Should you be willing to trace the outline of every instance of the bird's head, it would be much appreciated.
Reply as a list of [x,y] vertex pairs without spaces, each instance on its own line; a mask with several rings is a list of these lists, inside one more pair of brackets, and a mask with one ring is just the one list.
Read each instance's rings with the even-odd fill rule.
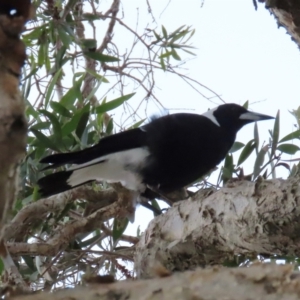
[[263,120],[274,119],[274,117],[258,113],[248,111],[248,110],[241,106],[236,104],[224,104],[212,109],[202,115],[212,120],[211,121],[215,124],[220,127],[232,130],[237,132],[240,129],[245,125],[249,123]]

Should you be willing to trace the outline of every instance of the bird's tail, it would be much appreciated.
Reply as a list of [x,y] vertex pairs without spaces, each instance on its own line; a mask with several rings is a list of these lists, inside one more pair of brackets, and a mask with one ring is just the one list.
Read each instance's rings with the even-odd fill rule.
[[80,159],[83,151],[87,152],[89,150],[87,149],[84,150],[71,153],[60,153],[47,156],[40,160],[41,163],[47,163],[52,164],[42,169],[45,170],[53,168],[56,168],[66,164],[72,164],[74,163],[79,164],[81,163]]
[[78,170],[71,170],[69,171],[63,171],[51,174],[44,177],[38,180],[39,190],[40,195],[43,197],[48,197],[74,188],[87,183],[91,181],[92,180],[86,180],[86,178],[82,177],[82,180],[77,182],[77,185],[72,185],[68,183],[68,181],[72,174]]

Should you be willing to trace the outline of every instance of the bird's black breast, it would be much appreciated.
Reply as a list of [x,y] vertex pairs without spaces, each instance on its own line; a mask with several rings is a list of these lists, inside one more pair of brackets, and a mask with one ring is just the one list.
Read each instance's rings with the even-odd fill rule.
[[170,192],[191,183],[204,175],[222,161],[235,140],[236,132],[230,132],[216,125],[209,119],[205,117],[193,114],[175,114],[156,119],[144,127],[147,134],[147,147],[149,148],[150,154],[148,161],[142,172],[144,183],[158,187],[165,192]]

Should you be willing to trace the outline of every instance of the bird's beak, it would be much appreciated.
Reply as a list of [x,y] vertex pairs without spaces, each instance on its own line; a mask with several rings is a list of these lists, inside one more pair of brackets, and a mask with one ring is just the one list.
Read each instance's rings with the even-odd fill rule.
[[243,120],[251,122],[259,121],[263,120],[274,119],[274,117],[258,113],[248,111],[248,112],[241,114],[239,118],[241,120]]

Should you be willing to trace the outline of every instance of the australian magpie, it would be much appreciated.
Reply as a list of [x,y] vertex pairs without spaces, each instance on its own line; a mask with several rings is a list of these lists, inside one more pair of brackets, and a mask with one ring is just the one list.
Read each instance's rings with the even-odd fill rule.
[[234,143],[237,132],[246,124],[257,121],[273,119],[273,117],[249,111],[243,107],[236,104],[225,104],[212,109],[201,115],[186,113],[171,114],[156,118],[146,125],[139,128],[132,129],[102,138],[99,143],[89,148],[76,152],[55,154],[42,158],[41,163],[52,164],[46,168],[55,168],[65,165],[72,165],[68,170],[54,173],[42,178],[38,182],[40,193],[44,197],[63,192],[91,181],[102,180],[109,182],[120,182],[127,188],[138,192],[142,195],[151,195],[151,191],[159,191],[163,194],[171,192],[184,187],[198,179],[212,169],[223,160]]

